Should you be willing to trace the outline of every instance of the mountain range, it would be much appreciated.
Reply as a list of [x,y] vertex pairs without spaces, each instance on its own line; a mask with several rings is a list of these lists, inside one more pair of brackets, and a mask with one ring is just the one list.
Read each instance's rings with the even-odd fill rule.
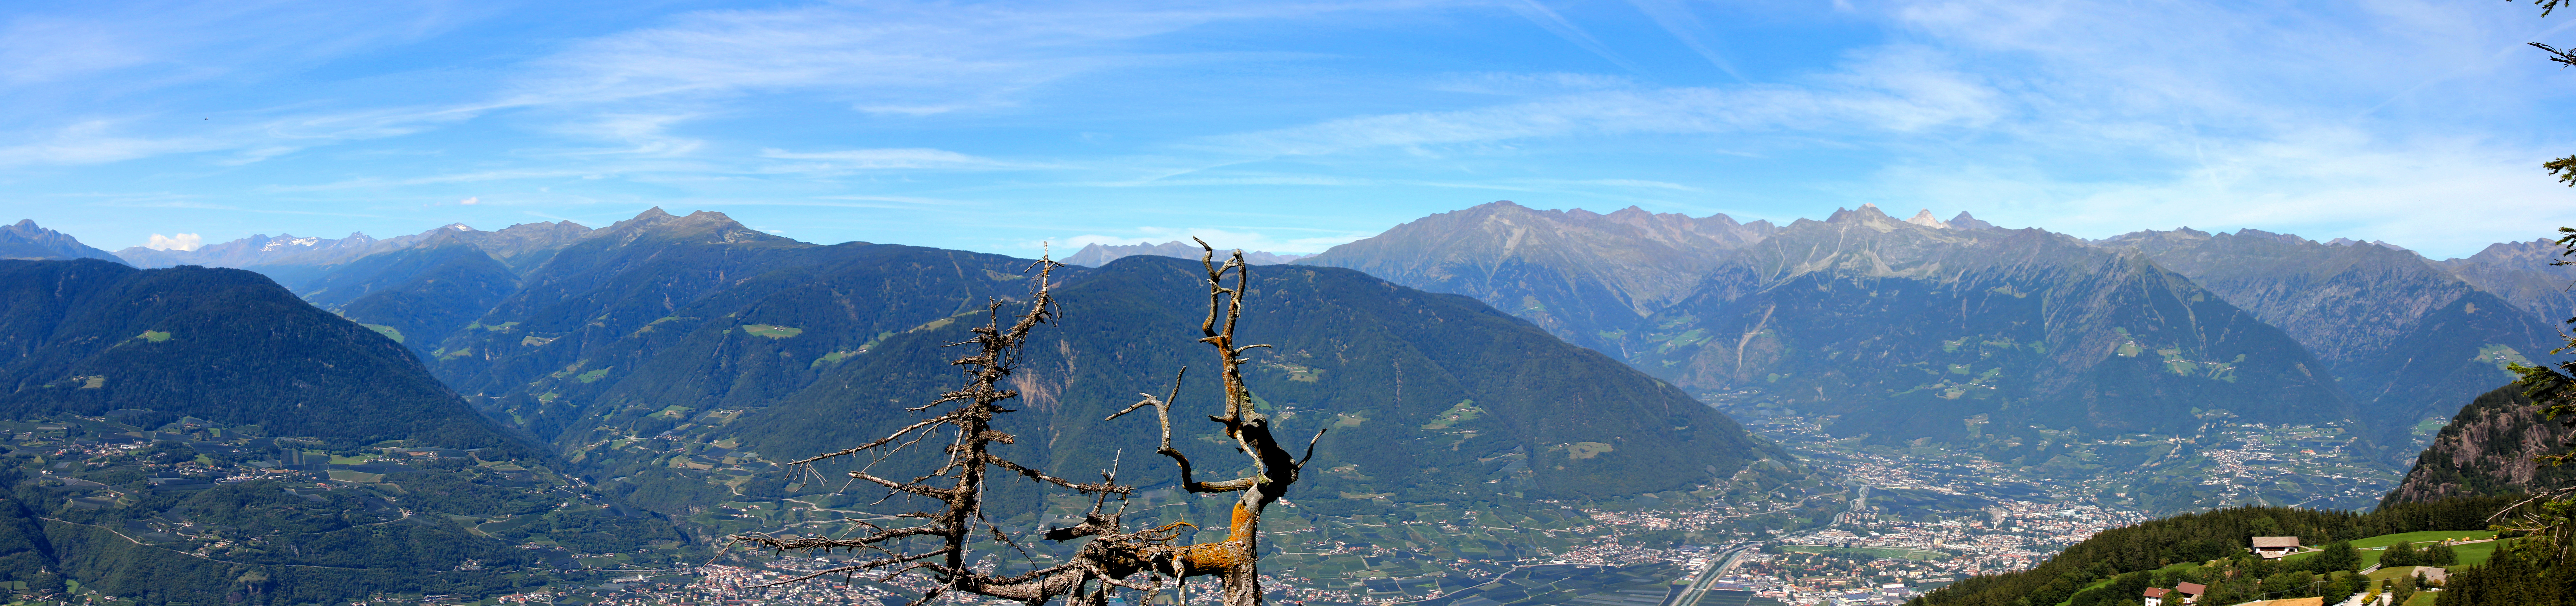
[[[1963,213],[1944,222],[1926,210],[1900,221],[1868,206],[1788,225],[1655,213],[1539,210],[1499,202],[1427,217],[1304,259],[1252,253],[1253,260],[1351,268],[1409,287],[1467,295],[1742,414],[1828,419],[1835,433],[1894,440],[1957,439],[2010,427],[2079,425],[2093,431],[2174,430],[2216,410],[2250,423],[2295,420],[2352,427],[2374,443],[2425,441],[2452,406],[2503,381],[2501,366],[2545,351],[2558,313],[2576,314],[2543,242],[2498,244],[2472,257],[2435,262],[2385,243],[2321,242],[2266,232],[2141,231],[2092,242],[2034,229],[2004,230]],[[185,263],[243,267],[267,274],[316,305],[376,329],[425,356],[438,374],[486,403],[523,396],[664,399],[680,395],[627,384],[625,375],[645,366],[728,374],[712,344],[663,354],[640,340],[693,328],[707,314],[679,311],[718,291],[715,279],[788,270],[857,276],[859,243],[827,247],[778,238],[706,213],[681,218],[655,210],[597,231],[567,222],[525,224],[488,232],[457,224],[392,239],[255,237],[182,252],[131,248],[117,254],[140,267]],[[749,393],[774,394],[798,388],[820,370],[741,358]],[[1186,244],[1088,245],[1068,260],[1094,267],[1128,256],[1190,257]],[[1005,296],[957,262],[945,285],[918,281],[920,289],[958,289],[926,306],[954,308],[970,298]],[[862,349],[877,336],[920,319],[902,312],[854,329],[866,336],[813,355]],[[648,353],[573,352],[548,343],[570,336],[584,348],[642,347]],[[709,256],[682,261],[636,243],[639,238]],[[782,291],[812,291],[790,272],[765,278]],[[569,387],[547,383],[575,366],[583,380]],[[971,263],[977,271],[1003,272],[1001,257]],[[23,240],[52,234],[22,222]],[[614,291],[659,280],[640,294]],[[692,228],[706,233],[664,241]]]
[[[1838,435],[1954,439],[2002,419],[1977,406],[2015,409],[2014,418],[2054,427],[2070,422],[2108,432],[2184,426],[2213,408],[2247,421],[2294,419],[2351,427],[2374,443],[2420,443],[2457,404],[2510,379],[2501,366],[2546,354],[2559,314],[2576,314],[2565,286],[2576,274],[2547,264],[2546,242],[2496,245],[2474,257],[2435,262],[2390,245],[2342,240],[2326,243],[2252,230],[2216,235],[2194,230],[2142,231],[2093,242],[2036,229],[2003,230],[1965,213],[1943,222],[1926,210],[1902,221],[1868,206],[1781,227],[1716,215],[1698,218],[1628,209],[1609,214],[1539,210],[1498,202],[1421,219],[1297,262],[1355,268],[1417,288],[1468,295],[1532,321],[1567,340],[1604,352],[1742,414],[1793,414],[1831,420]],[[1886,398],[1927,398],[1924,406],[1896,405]],[[2144,361],[2157,372],[2130,370],[2126,360]]]
[[[437,338],[430,366],[490,411],[551,442],[565,457],[614,477],[657,478],[681,484],[646,491],[638,502],[675,511],[704,504],[710,476],[671,466],[650,440],[630,449],[600,447],[630,436],[735,445],[773,459],[889,428],[901,404],[940,391],[946,371],[920,362],[962,335],[988,302],[1025,294],[1027,259],[895,245],[812,245],[749,230],[715,212],[678,217],[654,211],[591,233],[517,279],[517,288],[465,325]],[[1325,442],[1316,456],[1353,469],[1313,481],[1328,491],[1414,500],[1448,498],[1488,479],[1513,479],[1510,492],[1557,496],[1633,494],[1690,485],[1778,453],[1685,394],[1467,299],[1423,293],[1343,270],[1262,266],[1263,304],[1246,318],[1247,338],[1277,339],[1252,380],[1295,420],[1326,420],[1353,438]],[[1169,379],[1160,375],[1185,365],[1192,342],[1168,337],[1196,317],[1184,276],[1195,263],[1145,254],[1096,270],[1060,269],[1067,333],[1030,354],[1031,371],[1017,385],[1046,417],[1047,443],[1084,444],[1084,448],[1030,448],[1061,473],[1081,473],[1146,436],[1144,425],[1084,430],[1123,394]],[[1400,475],[1443,466],[1466,468],[1448,482]],[[1400,327],[1427,321],[1451,326],[1438,333],[1409,333]],[[888,402],[887,411],[852,410],[852,402]],[[1646,474],[1687,462],[1694,473]],[[1437,460],[1422,466],[1386,465],[1400,459]],[[1508,372],[1516,367],[1550,367],[1555,373]],[[1530,457],[1551,457],[1560,465],[1532,466]]]
[[[1259,401],[1290,435],[1330,428],[1294,501],[1306,515],[1361,516],[1391,504],[1518,508],[1677,493],[1788,497],[1810,478],[1788,452],[1746,431],[1735,419],[1813,421],[1829,434],[1889,446],[2023,449],[2056,465],[2050,444],[2137,433],[2187,442],[2218,425],[2317,426],[2396,461],[2433,442],[2400,492],[2427,499],[2502,491],[2552,480],[2506,461],[2533,447],[2515,433],[2501,365],[2546,355],[2558,315],[2576,314],[2546,241],[2500,244],[2469,258],[2433,261],[2383,243],[2320,241],[2263,232],[2140,231],[2097,241],[1922,212],[1902,221],[1868,206],[1786,224],[1644,212],[1543,211],[1502,202],[1427,217],[1312,257],[1256,256],[1243,338],[1264,344],[1245,373]],[[459,224],[390,239],[262,236],[185,251],[130,249],[111,255],[25,221],[0,232],[0,247],[31,260],[0,261],[0,343],[13,415],[202,421],[359,446],[404,443],[521,452],[604,494],[703,540],[737,530],[720,511],[787,499],[867,509],[777,464],[891,431],[956,379],[944,348],[1028,291],[1030,259],[892,244],[800,242],[748,228],[717,212],[674,215],[657,208],[599,229],[558,221],[483,231]],[[1122,457],[1153,442],[1151,423],[1101,419],[1205,356],[1193,339],[1204,301],[1197,255],[1177,244],[1085,247],[1053,274],[1064,314],[1025,351],[1007,455],[1061,476],[1112,469],[1149,490],[1170,487],[1162,461]],[[1198,369],[1178,386],[1184,404],[1213,401],[1215,379]],[[1046,508],[1045,495],[1019,484],[996,488],[995,500]],[[1203,461],[1222,458],[1222,444],[1183,438],[1175,446]],[[497,549],[454,528],[441,538]],[[78,574],[127,574],[123,563]],[[1038,519],[1000,521],[1020,533]]]
[[[900,414],[849,408],[853,402],[905,402],[942,389],[936,346],[959,339],[985,303],[1024,295],[1028,259],[868,242],[814,245],[755,231],[713,211],[677,216],[655,209],[596,230],[566,223],[525,224],[491,233],[456,224],[397,239],[252,238],[191,251],[132,251],[136,265],[214,262],[262,271],[377,342],[397,342],[483,414],[538,441],[587,476],[623,478],[636,503],[678,515],[736,495],[740,478],[672,464],[674,446],[716,444],[770,461],[888,427]],[[1347,509],[1373,500],[1603,498],[1705,485],[1760,460],[1789,458],[1685,392],[1467,298],[1419,292],[1349,270],[1262,264],[1246,337],[1273,341],[1251,379],[1288,424],[1336,428],[1316,456],[1338,470],[1314,478],[1322,510]],[[1095,422],[1122,394],[1152,387],[1191,360],[1193,342],[1166,336],[1193,323],[1189,267],[1174,250],[1094,247],[1085,252],[1106,266],[1057,270],[1068,332],[1032,355],[1022,388],[1061,448],[1023,446],[1060,473],[1083,474],[1144,440],[1150,426]],[[1200,394],[1212,376],[1190,376],[1186,393]]]
[[1693,294],[1645,319],[1634,363],[1681,386],[1713,393],[1739,393],[1735,400],[1833,419],[1825,428],[1838,435],[1868,434],[1893,440],[1965,441],[1972,433],[2072,427],[2087,433],[2182,433],[2221,409],[2253,423],[2339,423],[2357,418],[2351,402],[2310,354],[2277,329],[2141,255],[2092,247],[2074,238],[2038,230],[1952,229],[1894,220],[1871,207],[1838,213],[1825,221],[1801,220],[1729,257],[1706,274]]
[[1676,214],[1652,214],[1633,207],[1605,215],[1581,210],[1561,211],[1534,210],[1505,201],[1427,217],[1296,262],[1300,264],[1350,268],[1423,290],[1467,295],[1529,320],[1570,342],[1622,358],[1641,345],[1633,339],[1645,318],[1689,295],[1698,282],[1734,249],[1757,242],[1777,231],[1769,222],[1740,223],[1722,214],[1696,219]]
[[2356,403],[2363,418],[2383,420],[2384,437],[2393,439],[2422,420],[2446,417],[2466,400],[2507,380],[2507,363],[2531,363],[2525,354],[2545,355],[2558,333],[2550,322],[2412,252],[2379,244],[2318,242],[2255,230],[2215,235],[2187,229],[2163,232],[2139,231],[2095,243],[2108,248],[2137,250],[2282,330],[2315,354]]

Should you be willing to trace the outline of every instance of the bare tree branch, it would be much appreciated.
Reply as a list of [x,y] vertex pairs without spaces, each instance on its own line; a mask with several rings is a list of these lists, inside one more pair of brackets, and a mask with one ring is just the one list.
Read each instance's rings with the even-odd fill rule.
[[[1216,262],[1214,248],[1199,239],[1209,304],[1199,341],[1212,345],[1219,357],[1225,413],[1208,417],[1251,459],[1252,475],[1213,483],[1195,480],[1188,459],[1170,446],[1171,424],[1169,411],[1177,394],[1178,376],[1171,397],[1158,399],[1149,394],[1112,418],[1148,405],[1155,407],[1162,434],[1160,453],[1172,458],[1180,466],[1180,484],[1189,492],[1241,492],[1233,509],[1226,539],[1187,546],[1157,546],[1146,553],[1164,571],[1180,578],[1203,575],[1220,576],[1223,603],[1229,606],[1257,606],[1260,602],[1257,548],[1260,516],[1269,504],[1278,501],[1298,478],[1304,462],[1286,451],[1271,434],[1269,419],[1255,410],[1250,390],[1242,378],[1243,353],[1266,345],[1235,345],[1235,336],[1247,290],[1249,267],[1238,249],[1221,265]],[[1309,444],[1308,457],[1322,436],[1321,430]],[[1227,273],[1233,273],[1233,287],[1226,286]]]
[[[761,586],[801,582],[826,575],[883,572],[880,581],[919,571],[939,584],[911,603],[918,606],[956,592],[1040,605],[1060,597],[1070,606],[1105,606],[1112,588],[1144,592],[1149,604],[1170,580],[1175,591],[1188,576],[1218,576],[1227,606],[1257,606],[1260,602],[1256,546],[1260,514],[1293,484],[1324,432],[1318,430],[1302,457],[1292,455],[1271,435],[1270,420],[1256,409],[1241,373],[1245,352],[1268,345],[1235,345],[1248,280],[1248,267],[1238,250],[1219,266],[1213,248],[1201,240],[1209,305],[1199,341],[1210,344],[1218,355],[1224,390],[1223,414],[1207,417],[1251,459],[1251,475],[1209,483],[1194,479],[1192,462],[1172,444],[1171,412],[1187,368],[1177,371],[1168,395],[1140,394],[1143,399],[1109,416],[1108,420],[1151,406],[1162,431],[1157,451],[1179,466],[1181,486],[1193,493],[1240,492],[1224,540],[1192,545],[1174,544],[1191,524],[1180,522],[1130,532],[1124,527],[1125,499],[1135,488],[1119,483],[1115,469],[1103,471],[1101,482],[1079,482],[1057,477],[991,453],[992,444],[1012,444],[1016,437],[993,428],[995,416],[1014,411],[999,404],[1021,394],[998,387],[1016,369],[1026,337],[1035,326],[1051,322],[1055,306],[1047,281],[1056,263],[1043,259],[1034,264],[1036,285],[1027,309],[1005,328],[999,300],[988,305],[986,326],[972,329],[973,337],[950,346],[973,346],[975,353],[952,360],[968,378],[964,385],[910,411],[954,407],[860,445],[791,462],[811,474],[816,463],[865,454],[871,460],[846,475],[898,494],[916,495],[943,502],[943,510],[900,515],[921,523],[893,528],[864,522],[868,535],[845,539],[745,534],[731,539],[779,551],[868,551],[878,558]],[[988,542],[1029,554],[988,520],[983,496],[993,468],[1093,497],[1094,504],[1075,525],[1047,530],[1039,536],[1055,543],[1087,538],[1064,562],[1008,576],[975,569],[972,546]],[[934,470],[907,480],[890,479],[871,472],[875,464],[934,435],[948,436],[944,459]],[[913,552],[917,539],[937,539],[927,550]]]
[[[1035,285],[1026,309],[1004,327],[1001,300],[987,304],[988,324],[971,330],[972,337],[949,345],[973,347],[972,353],[950,361],[967,377],[962,387],[941,393],[931,403],[909,409],[918,412],[944,406],[954,407],[860,445],[791,462],[810,473],[818,462],[865,454],[872,460],[846,475],[855,480],[865,480],[895,494],[910,494],[937,500],[946,506],[939,511],[901,515],[921,521],[915,525],[892,528],[864,522],[869,535],[847,539],[737,535],[732,540],[780,551],[861,550],[884,554],[878,558],[762,586],[800,582],[830,574],[883,571],[882,581],[918,571],[939,584],[912,603],[925,604],[951,592],[973,594],[1038,605],[1062,596],[1085,606],[1105,606],[1109,587],[1156,589],[1161,583],[1145,553],[1172,541],[1179,532],[1173,528],[1125,533],[1118,512],[1104,512],[1109,497],[1131,494],[1133,489],[1118,483],[1113,472],[1103,472],[1103,483],[1082,483],[1055,477],[991,453],[992,445],[1014,443],[1015,437],[992,427],[996,416],[1014,411],[1000,404],[1021,394],[999,387],[1015,370],[1030,331],[1052,321],[1055,304],[1048,287],[1055,261],[1042,259],[1033,265]],[[1028,554],[989,522],[985,510],[985,488],[994,467],[1035,481],[1097,496],[1078,532],[1049,531],[1047,538],[1058,540],[1091,537],[1069,562],[1006,576],[973,568],[975,546],[987,542]],[[930,438],[934,433],[948,436],[943,462],[930,472],[907,480],[890,479],[868,471],[893,453]],[[925,537],[936,542],[925,551],[910,551]],[[1129,579],[1141,573],[1150,578],[1140,584]],[[979,529],[989,537],[978,541]]]

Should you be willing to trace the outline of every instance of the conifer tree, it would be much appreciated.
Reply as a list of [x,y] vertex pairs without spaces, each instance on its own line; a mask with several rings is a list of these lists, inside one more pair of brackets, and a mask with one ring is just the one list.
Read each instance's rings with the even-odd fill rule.
[[[2521,584],[2537,587],[2565,587],[2576,581],[2576,566],[2570,566],[2571,557],[2576,557],[2576,486],[2544,491],[2496,513],[2497,528],[2529,537],[2518,544],[2503,546],[2484,574],[2474,574],[2460,581],[2474,587],[2492,583]],[[2539,406],[2545,422],[2576,424],[2576,418],[2560,419],[2576,412],[2576,359],[2535,366],[2511,365],[2525,394]],[[2544,162],[2541,167],[2570,187],[2576,187],[2576,154]],[[2474,589],[2453,594],[2460,604],[2553,603],[2567,598],[2567,593],[2554,594],[2550,602],[2497,602],[2480,596],[2503,596],[2513,592],[2492,592]],[[2576,227],[2560,227],[2554,244],[2562,249],[2553,265],[2572,265],[2569,255],[2576,255]],[[2534,41],[2531,45],[2547,53],[2547,60],[2576,68],[2576,47],[2563,49]],[[2503,577],[2494,573],[2506,561],[2512,566],[2528,566],[2543,571],[2538,576]],[[2535,458],[2542,464],[2557,466],[2576,460],[2576,451],[2564,451]],[[2576,0],[2533,0],[2545,19],[2556,9],[2576,4]],[[2564,333],[2566,342],[2552,354],[2576,353],[2576,333]],[[2576,325],[2576,316],[2565,321]]]
[[2316,555],[2307,557],[2302,563],[2310,570],[2322,574],[2338,571],[2359,570],[2361,558],[2357,550],[2351,546],[2350,541],[2340,541],[2324,546]]
[[2386,548],[2383,552],[2379,561],[2380,565],[2384,567],[2413,566],[2420,564],[2418,554],[2414,547],[2410,543],[2401,541]]

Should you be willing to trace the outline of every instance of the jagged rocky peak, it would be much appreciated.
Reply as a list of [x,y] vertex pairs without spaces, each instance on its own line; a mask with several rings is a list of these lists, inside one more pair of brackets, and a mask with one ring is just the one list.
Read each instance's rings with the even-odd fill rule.
[[1991,230],[2000,228],[1990,223],[1975,218],[1969,212],[1963,211],[1946,222],[1950,228],[1964,230]]
[[1499,221],[1507,223],[1523,220],[1532,220],[1602,229],[1614,225],[1632,227],[1647,237],[1669,241],[1685,233],[1698,237],[1718,239],[1731,246],[1749,244],[1776,231],[1777,227],[1767,221],[1740,222],[1722,213],[1696,218],[1680,213],[1655,213],[1633,205],[1605,214],[1579,208],[1560,210],[1533,209],[1508,200],[1502,200],[1457,211],[1432,215],[1414,223],[1444,223],[1460,220]]
[[23,219],[17,223],[0,228],[0,259],[64,259],[93,258],[124,263],[121,259],[106,251],[85,245],[69,235],[41,227],[31,219]]
[[1782,229],[1766,221],[1739,222],[1721,213],[1697,218],[1630,207],[1603,214],[1582,209],[1536,210],[1505,200],[1423,217],[1394,227],[1381,234],[1332,248],[1296,264],[1352,268],[1413,288],[1475,297],[1497,308],[1512,311],[1577,344],[1616,354],[1618,336],[1632,332],[1634,322],[1688,292],[1706,270],[1731,251],[1757,244]]
[[371,253],[384,243],[362,233],[354,232],[347,237],[338,239],[258,234],[232,241],[205,245],[191,250],[158,250],[137,246],[116,251],[115,255],[136,266],[150,268],[190,265],[239,268],[257,265],[319,265],[349,261]]
[[1896,225],[1904,223],[1886,214],[1873,204],[1865,203],[1854,209],[1845,209],[1839,208],[1824,222],[1829,223],[1854,223],[1884,229],[1891,229]]
[[2092,241],[2095,245],[2115,247],[2127,246],[2136,247],[2159,243],[2206,241],[2215,237],[2211,233],[2193,229],[2186,226],[2167,231],[2151,230],[2141,230]]
[[2324,243],[2331,246],[2373,245],[2394,250],[2412,252],[2410,249],[2380,240],[2365,241],[2339,237]]
[[515,224],[493,233],[502,234],[573,231],[578,232],[589,232],[590,228],[568,220],[553,222],[539,222]]
[[2576,281],[2576,267],[2556,266],[2551,263],[2562,258],[2563,249],[2545,237],[2535,240],[2492,244],[2471,257],[2442,260],[2435,264],[2484,290],[2496,293],[2551,325],[2576,314],[2576,292],[2567,288],[2571,281]]
[[648,235],[679,238],[707,237],[708,241],[729,243],[763,241],[792,241],[745,226],[723,213],[714,211],[696,211],[684,216],[675,216],[656,206],[640,213],[635,217],[589,233],[588,237],[603,237],[618,238],[628,241]]
[[2241,228],[2233,234],[2238,237],[2276,240],[2289,243],[2312,243],[2314,242],[2293,234],[2276,233],[2250,228]]
[[1905,221],[1911,224],[1941,229],[1949,229],[1951,225],[1937,219],[1928,208],[1921,210],[1913,217]]

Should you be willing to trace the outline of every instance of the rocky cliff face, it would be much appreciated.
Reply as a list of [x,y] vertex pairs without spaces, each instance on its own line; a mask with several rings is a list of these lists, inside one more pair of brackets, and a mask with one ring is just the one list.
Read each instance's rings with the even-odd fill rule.
[[2382,500],[2382,504],[2428,502],[2454,497],[2522,493],[2576,485],[2576,466],[2545,467],[2533,462],[2534,457],[2566,451],[2568,442],[2576,439],[2576,428],[2569,425],[2570,418],[2542,420],[2535,405],[2519,393],[2520,386],[2505,386],[2479,396],[2458,411],[2451,424],[2440,431],[2399,486]]

